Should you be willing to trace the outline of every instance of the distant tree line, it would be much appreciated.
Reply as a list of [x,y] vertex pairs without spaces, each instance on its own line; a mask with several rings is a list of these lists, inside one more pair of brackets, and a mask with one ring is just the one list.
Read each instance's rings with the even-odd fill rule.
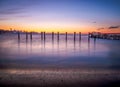
[[[22,33],[26,33],[27,31],[14,30],[10,29],[11,30],[0,29],[0,34],[11,33],[19,33],[17,32]],[[31,32],[34,33],[39,33],[37,32]],[[29,31],[28,33],[30,33]]]

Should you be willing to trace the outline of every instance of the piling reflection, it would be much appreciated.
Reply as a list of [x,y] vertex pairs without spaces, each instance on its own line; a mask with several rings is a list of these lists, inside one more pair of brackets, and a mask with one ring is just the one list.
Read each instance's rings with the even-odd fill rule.
[[33,49],[32,45],[33,47],[33,40],[31,38],[30,43],[30,51],[31,55],[33,51],[32,49]]
[[74,47],[74,54],[76,49],[76,44],[75,35],[74,37],[73,45]]
[[90,55],[90,39],[88,35],[88,55]]
[[[83,53],[86,53],[87,55],[91,55],[90,49],[91,50],[92,50],[91,47],[92,42],[93,41],[94,48],[93,46],[94,53],[95,55],[96,45],[96,39],[93,40],[91,41],[89,37],[88,37],[87,41],[84,42],[84,37],[82,41],[81,37],[81,33],[76,34],[76,32],[75,32],[72,34],[68,34],[67,32],[61,35],[58,31],[56,34],[56,36],[54,32],[53,31],[51,35],[49,34],[44,33],[46,32],[41,32],[41,38],[40,36],[37,40],[36,37],[35,38],[33,34],[32,36],[30,32],[29,36],[30,38],[29,40],[27,32],[26,34],[25,40],[26,41],[22,40],[24,38],[18,39],[18,48],[20,52],[21,46],[20,48],[20,43],[24,43],[21,45],[24,45],[21,47],[25,47],[24,46],[25,43],[26,49],[26,53],[28,53],[30,47],[30,49],[31,54],[36,52],[42,54],[48,55],[49,54],[54,55],[58,54],[62,55],[67,54],[74,55],[79,54],[79,55]],[[29,44],[30,46],[29,48],[28,46]],[[38,50],[40,51],[37,51]],[[73,53],[75,54],[72,54]]]
[[81,53],[81,37],[79,40],[79,56]]
[[67,48],[68,38],[67,31],[65,34],[65,44],[66,50],[67,52]]
[[[104,63],[107,67],[110,63],[112,68],[113,65],[114,67],[118,65],[119,65],[117,61],[116,60],[119,60],[119,44],[120,42],[117,41],[115,42],[112,41],[99,39],[99,40],[92,38],[88,38],[88,36],[82,36],[80,40],[79,33],[75,34],[76,33],[71,34],[67,34],[67,42],[66,39],[66,33],[62,34],[57,33],[55,34],[53,39],[52,40],[52,35],[46,33],[45,39],[44,40],[44,35],[42,36],[43,38],[40,37],[41,34],[37,35],[32,35],[32,39],[29,37],[31,37],[29,32],[28,34],[28,38],[26,38],[26,34],[22,34],[20,35],[20,39],[13,39],[8,40],[8,37],[4,40],[1,41],[0,45],[2,57],[8,58],[8,59],[13,57],[14,58],[17,60],[18,59],[24,59],[28,58],[29,59],[24,61],[32,62],[34,59],[34,62],[42,63],[42,62],[46,64],[46,60],[49,66],[50,62],[52,64],[53,62],[59,65],[60,64],[75,64],[90,63],[87,65],[95,64],[96,67],[97,65],[97,62],[99,62],[98,64],[100,64],[104,66]],[[16,37],[17,38],[17,35],[15,35]],[[2,55],[4,54],[6,54],[7,55]],[[114,56],[116,59],[115,61]],[[19,63],[19,60],[18,61]],[[114,64],[115,63],[117,64]]]
[[20,39],[18,39],[18,52],[20,55]]
[[95,56],[96,48],[96,38],[94,38],[94,54]]
[[26,42],[28,39],[28,33],[26,31]]
[[59,48],[60,50],[59,45],[59,33],[58,31],[57,38],[57,52],[59,56]]
[[26,42],[26,52],[28,55],[28,37],[27,35]]

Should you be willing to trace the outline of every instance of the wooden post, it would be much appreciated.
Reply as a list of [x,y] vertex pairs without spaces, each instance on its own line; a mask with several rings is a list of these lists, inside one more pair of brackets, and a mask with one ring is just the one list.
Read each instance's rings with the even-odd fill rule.
[[76,39],[76,32],[74,32],[74,43]]
[[43,32],[41,32],[41,40],[43,40]]
[[46,38],[46,36],[45,31],[44,33],[44,42]]
[[18,30],[18,40],[20,40],[20,32]]
[[57,34],[57,39],[59,42],[59,31]]
[[79,32],[79,41],[81,41],[81,32]]
[[52,41],[54,41],[54,32],[52,32]]
[[74,32],[74,50],[76,50],[76,32]]
[[88,33],[88,44],[90,41],[90,33]]
[[67,40],[67,31],[66,33],[66,42]]

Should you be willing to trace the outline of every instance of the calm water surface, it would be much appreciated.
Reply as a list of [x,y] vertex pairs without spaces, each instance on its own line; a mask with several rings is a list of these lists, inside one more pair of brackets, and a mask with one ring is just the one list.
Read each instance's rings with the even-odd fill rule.
[[37,34],[33,35],[33,39],[31,40],[29,35],[29,37],[27,41],[25,37],[25,34],[22,34],[20,40],[17,39],[17,35],[15,34],[7,34],[5,35],[0,35],[0,68],[48,68],[52,67],[61,68],[99,68],[105,69],[103,68],[111,69],[115,69],[119,70],[120,66],[120,62],[119,64],[120,58],[120,41],[118,40],[111,40],[99,39],[93,40],[95,39],[90,39],[90,41],[88,41],[88,37],[84,35],[82,35],[82,37],[80,41],[78,36],[76,36],[76,41],[74,41],[73,36],[74,35],[68,35],[68,38],[66,42],[65,37],[65,35],[60,35],[60,38],[58,42],[56,34],[53,42],[52,39],[51,35],[46,35],[46,40],[44,41],[42,41],[40,35]]

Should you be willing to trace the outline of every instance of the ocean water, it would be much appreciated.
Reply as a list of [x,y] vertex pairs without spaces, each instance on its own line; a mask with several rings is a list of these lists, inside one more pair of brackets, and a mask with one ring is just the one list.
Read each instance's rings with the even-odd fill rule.
[[26,40],[26,38],[25,34],[21,34],[21,37],[19,41],[16,34],[4,34],[0,35],[0,68],[6,69],[13,68],[20,68],[24,69],[28,68],[32,69],[51,68],[78,68],[76,69],[84,68],[88,68],[107,69],[114,69],[119,70],[120,68],[120,62],[119,64],[120,58],[120,42],[119,40],[115,40],[97,39],[95,40],[92,38],[91,37],[89,41],[87,35],[82,35],[80,41],[78,35],[76,35],[76,40],[74,41],[73,35],[70,35],[69,33],[68,38],[66,42],[65,35],[60,35],[59,40],[57,40],[57,35],[54,36],[54,40],[52,40],[52,36],[48,34],[47,33],[45,41],[43,40],[41,40],[41,38],[40,34],[34,34],[32,40],[30,39],[30,35],[28,35],[28,40]]

